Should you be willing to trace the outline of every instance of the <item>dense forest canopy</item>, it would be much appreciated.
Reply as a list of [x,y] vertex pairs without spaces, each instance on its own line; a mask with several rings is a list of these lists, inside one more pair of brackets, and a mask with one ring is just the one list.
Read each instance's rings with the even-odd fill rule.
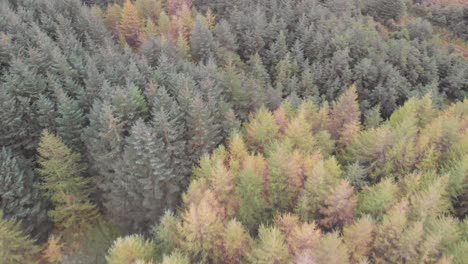
[[11,263],[320,263],[464,263],[468,257],[468,141],[468,96],[468,5],[467,1],[379,0],[0,0],[0,262]]

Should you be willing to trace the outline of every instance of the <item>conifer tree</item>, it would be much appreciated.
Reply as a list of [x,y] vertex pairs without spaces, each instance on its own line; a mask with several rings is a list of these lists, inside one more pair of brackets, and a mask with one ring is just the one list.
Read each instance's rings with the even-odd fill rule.
[[323,219],[320,220],[321,225],[327,228],[337,227],[340,228],[346,224],[351,223],[354,219],[354,212],[356,205],[356,199],[353,194],[353,187],[351,187],[347,181],[342,181],[332,192],[325,200],[321,208],[320,207],[320,212],[323,216]]
[[252,250],[251,262],[260,264],[273,263],[277,264],[282,263],[292,263],[292,258],[289,252],[283,236],[279,230],[275,227],[271,227],[261,226],[259,230],[259,241]]
[[176,252],[169,255],[170,256],[165,255],[162,261],[162,264],[190,264],[190,259],[186,256],[180,253]]
[[265,107],[261,107],[255,114],[251,114],[249,118],[249,122],[244,125],[247,140],[250,146],[251,147],[258,150],[263,150],[269,142],[270,143],[276,137],[279,130],[279,128],[275,121],[274,116]]
[[198,18],[195,22],[191,36],[191,56],[196,62],[200,62],[200,61],[204,62],[208,60],[210,56],[214,54],[215,49],[214,42],[212,34],[202,21]]
[[382,222],[377,229],[376,237],[374,243],[371,255],[373,260],[377,263],[399,262],[399,254],[398,249],[393,245],[397,245],[401,235],[403,231],[406,227],[408,223],[406,208],[407,205],[405,201],[404,201],[391,208],[388,212],[383,218]]
[[36,188],[37,180],[34,174],[28,169],[24,167],[9,149],[3,148],[0,152],[0,208],[6,218],[10,218],[14,217],[23,223],[25,230],[32,231],[32,234],[37,235],[42,239],[44,235],[48,230],[48,226],[45,204],[41,196],[43,194]]
[[114,4],[112,5],[108,5],[105,13],[104,22],[108,30],[112,32],[115,37],[118,37],[120,31],[119,24],[122,18],[122,9],[119,4]]
[[44,130],[38,149],[39,157],[38,163],[40,167],[37,171],[41,177],[41,186],[45,191],[52,204],[53,208],[48,213],[55,225],[56,229],[62,231],[63,234],[71,238],[74,236],[84,234],[94,224],[98,216],[97,207],[91,203],[89,196],[91,191],[88,179],[82,177],[85,167],[81,163],[81,158],[79,154],[75,153],[62,142],[60,138]]
[[56,119],[57,127],[58,134],[66,145],[76,151],[80,151],[82,149],[81,134],[84,124],[84,114],[77,101],[71,98],[66,95],[59,95],[58,114]]
[[111,264],[134,263],[138,260],[147,261],[151,261],[153,257],[154,251],[154,246],[150,241],[146,240],[143,236],[139,235],[131,235],[122,238],[122,237],[115,240],[106,257],[107,263]]
[[346,246],[336,232],[332,232],[334,233],[329,233],[324,236],[321,241],[317,251],[317,255],[316,259],[317,263],[343,264],[349,263],[349,255],[348,250]]
[[330,113],[330,117],[329,130],[332,137],[345,146],[351,142],[359,133],[360,119],[360,115],[359,106],[357,102],[357,94],[356,87],[352,86],[343,94],[340,97],[334,104]]
[[255,232],[260,222],[267,217],[267,204],[262,194],[263,192],[263,182],[261,176],[257,174],[254,170],[253,164],[246,164],[245,168],[238,173],[237,177],[236,190],[236,194],[239,198],[239,204],[238,219],[251,233]]
[[40,249],[35,243],[36,242],[24,234],[21,228],[21,223],[17,222],[15,218],[8,219],[4,218],[3,212],[0,209],[0,259],[5,263],[32,263],[38,263],[38,256]]
[[112,179],[110,179],[109,194],[106,205],[111,214],[120,225],[128,230],[142,230],[147,231],[152,222],[163,214],[166,208],[172,208],[176,202],[176,196],[179,191],[179,179],[173,171],[169,162],[170,158],[168,153],[164,150],[163,138],[156,136],[152,127],[147,125],[140,119],[135,123],[130,132],[130,136],[126,138],[126,146],[121,158],[115,160],[113,168],[116,171]]
[[382,217],[383,213],[393,205],[396,201],[398,192],[398,188],[392,180],[387,178],[377,184],[370,187],[365,187],[359,195],[358,207],[357,209],[358,215],[363,215],[368,214],[378,219]]
[[178,226],[179,232],[183,235],[184,239],[182,243],[182,248],[190,254],[192,261],[213,262],[220,262],[224,257],[222,250],[223,236],[225,229],[222,221],[224,217],[223,211],[220,205],[211,191],[206,191],[200,201],[195,203],[191,203],[182,216],[183,221]]
[[142,30],[142,23],[141,19],[138,14],[138,12],[132,1],[126,0],[122,12],[122,17],[119,26],[120,33],[131,47],[136,48],[140,46],[142,41],[141,42],[142,34],[141,36]]
[[250,253],[252,241],[248,233],[245,229],[240,223],[235,220],[231,220],[227,225],[223,239],[225,251],[226,253],[224,262],[227,263],[239,264],[244,263],[247,261],[248,254]]
[[345,226],[343,230],[343,234],[344,242],[348,248],[350,253],[352,262],[358,262],[364,260],[369,254],[372,248],[372,244],[374,236],[375,228],[375,224],[372,218],[368,216],[364,216],[356,221],[352,224]]

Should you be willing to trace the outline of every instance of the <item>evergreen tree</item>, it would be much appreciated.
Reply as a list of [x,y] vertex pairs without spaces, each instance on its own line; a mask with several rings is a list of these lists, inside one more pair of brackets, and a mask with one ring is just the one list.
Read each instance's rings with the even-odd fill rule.
[[405,12],[406,8],[405,1],[401,0],[392,1],[376,0],[367,0],[366,6],[369,13],[376,17],[376,19],[384,21],[384,22],[390,19],[397,21],[401,19]]
[[74,100],[66,95],[60,95],[60,99],[58,106],[58,116],[56,119],[58,135],[60,136],[65,144],[71,148],[76,151],[80,151],[82,147],[81,135],[84,124],[84,114],[77,101]]
[[132,128],[129,136],[126,140],[126,146],[121,158],[114,161],[114,169],[115,173],[109,184],[109,192],[106,205],[111,215],[119,224],[127,230],[147,230],[154,220],[159,218],[164,212],[166,208],[173,208],[177,201],[177,195],[180,189],[179,185],[180,181],[180,177],[175,174],[169,164],[170,156],[164,149],[164,145],[163,138],[156,136],[152,127],[145,124],[142,120],[138,120]]
[[203,62],[207,61],[209,57],[213,55],[215,50],[215,46],[212,34],[202,21],[198,18],[195,22],[191,36],[191,57],[197,62]]
[[21,220],[24,228],[40,238],[44,238],[44,235],[48,232],[48,227],[45,204],[41,196],[42,195],[35,185],[37,181],[34,174],[22,164],[19,161],[11,152],[9,149],[3,148],[0,153],[0,208],[6,218],[15,218]]

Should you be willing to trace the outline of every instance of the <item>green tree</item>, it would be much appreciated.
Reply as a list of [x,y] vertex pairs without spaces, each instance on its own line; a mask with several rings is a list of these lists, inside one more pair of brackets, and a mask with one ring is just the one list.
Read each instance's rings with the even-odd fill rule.
[[82,147],[81,135],[84,124],[84,115],[82,110],[77,101],[72,99],[66,95],[60,95],[58,107],[58,115],[56,119],[57,127],[58,134],[66,145],[76,151],[80,151]]
[[252,248],[251,262],[255,263],[264,264],[270,263],[268,264],[292,263],[292,258],[289,252],[283,236],[277,228],[273,227],[260,226],[259,231],[259,240],[257,244]]
[[53,207],[48,213],[54,223],[57,230],[61,231],[64,235],[72,237],[76,235],[80,235],[87,231],[97,221],[98,213],[96,206],[91,202],[89,197],[91,192],[90,181],[82,176],[85,168],[81,161],[80,154],[75,153],[62,142],[60,138],[44,130],[38,149],[39,155],[38,161],[39,165],[38,173],[41,177],[41,188],[43,188]]
[[154,255],[154,246],[151,241],[147,240],[141,235],[129,235],[131,236],[121,237],[115,240],[108,253],[106,257],[107,263],[112,264],[127,264],[136,263],[137,260],[146,261],[151,261]]
[[203,22],[199,19],[197,19],[193,28],[191,40],[191,55],[193,59],[197,62],[206,62],[210,56],[214,55],[215,46],[212,34]]
[[42,239],[47,232],[48,228],[46,209],[46,204],[42,197],[42,193],[36,188],[37,180],[34,174],[21,163],[12,153],[9,149],[3,148],[0,152],[0,208],[6,218],[10,218],[14,217],[22,222],[25,229],[32,232],[32,234],[37,235]]
[[368,12],[372,15],[377,19],[385,22],[390,19],[398,21],[402,18],[405,13],[406,9],[405,1],[403,0],[388,1],[382,0],[367,0],[366,5]]
[[156,135],[152,126],[146,124],[140,119],[135,123],[130,132],[130,136],[126,138],[126,145],[121,157],[114,161],[114,175],[109,183],[109,191],[108,198],[106,202],[107,207],[114,219],[118,223],[127,230],[132,230],[147,231],[154,220],[159,218],[164,213],[165,209],[173,208],[177,201],[177,195],[180,190],[180,176],[177,175],[170,166],[169,159],[169,154],[164,149],[163,138]]
[[5,219],[2,211],[0,209],[0,259],[5,263],[17,264],[26,263],[38,263],[38,255],[41,249],[34,243],[36,242],[24,234],[21,228],[21,223],[17,222],[15,218]]

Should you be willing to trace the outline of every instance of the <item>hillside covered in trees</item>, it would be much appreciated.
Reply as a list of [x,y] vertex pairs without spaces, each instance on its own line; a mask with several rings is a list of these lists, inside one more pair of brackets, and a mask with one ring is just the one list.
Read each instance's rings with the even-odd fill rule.
[[199,263],[441,263],[464,264],[468,259],[468,93],[468,5],[467,1],[393,0],[27,0],[0,0],[0,263],[11,264],[47,263],[172,264]]

